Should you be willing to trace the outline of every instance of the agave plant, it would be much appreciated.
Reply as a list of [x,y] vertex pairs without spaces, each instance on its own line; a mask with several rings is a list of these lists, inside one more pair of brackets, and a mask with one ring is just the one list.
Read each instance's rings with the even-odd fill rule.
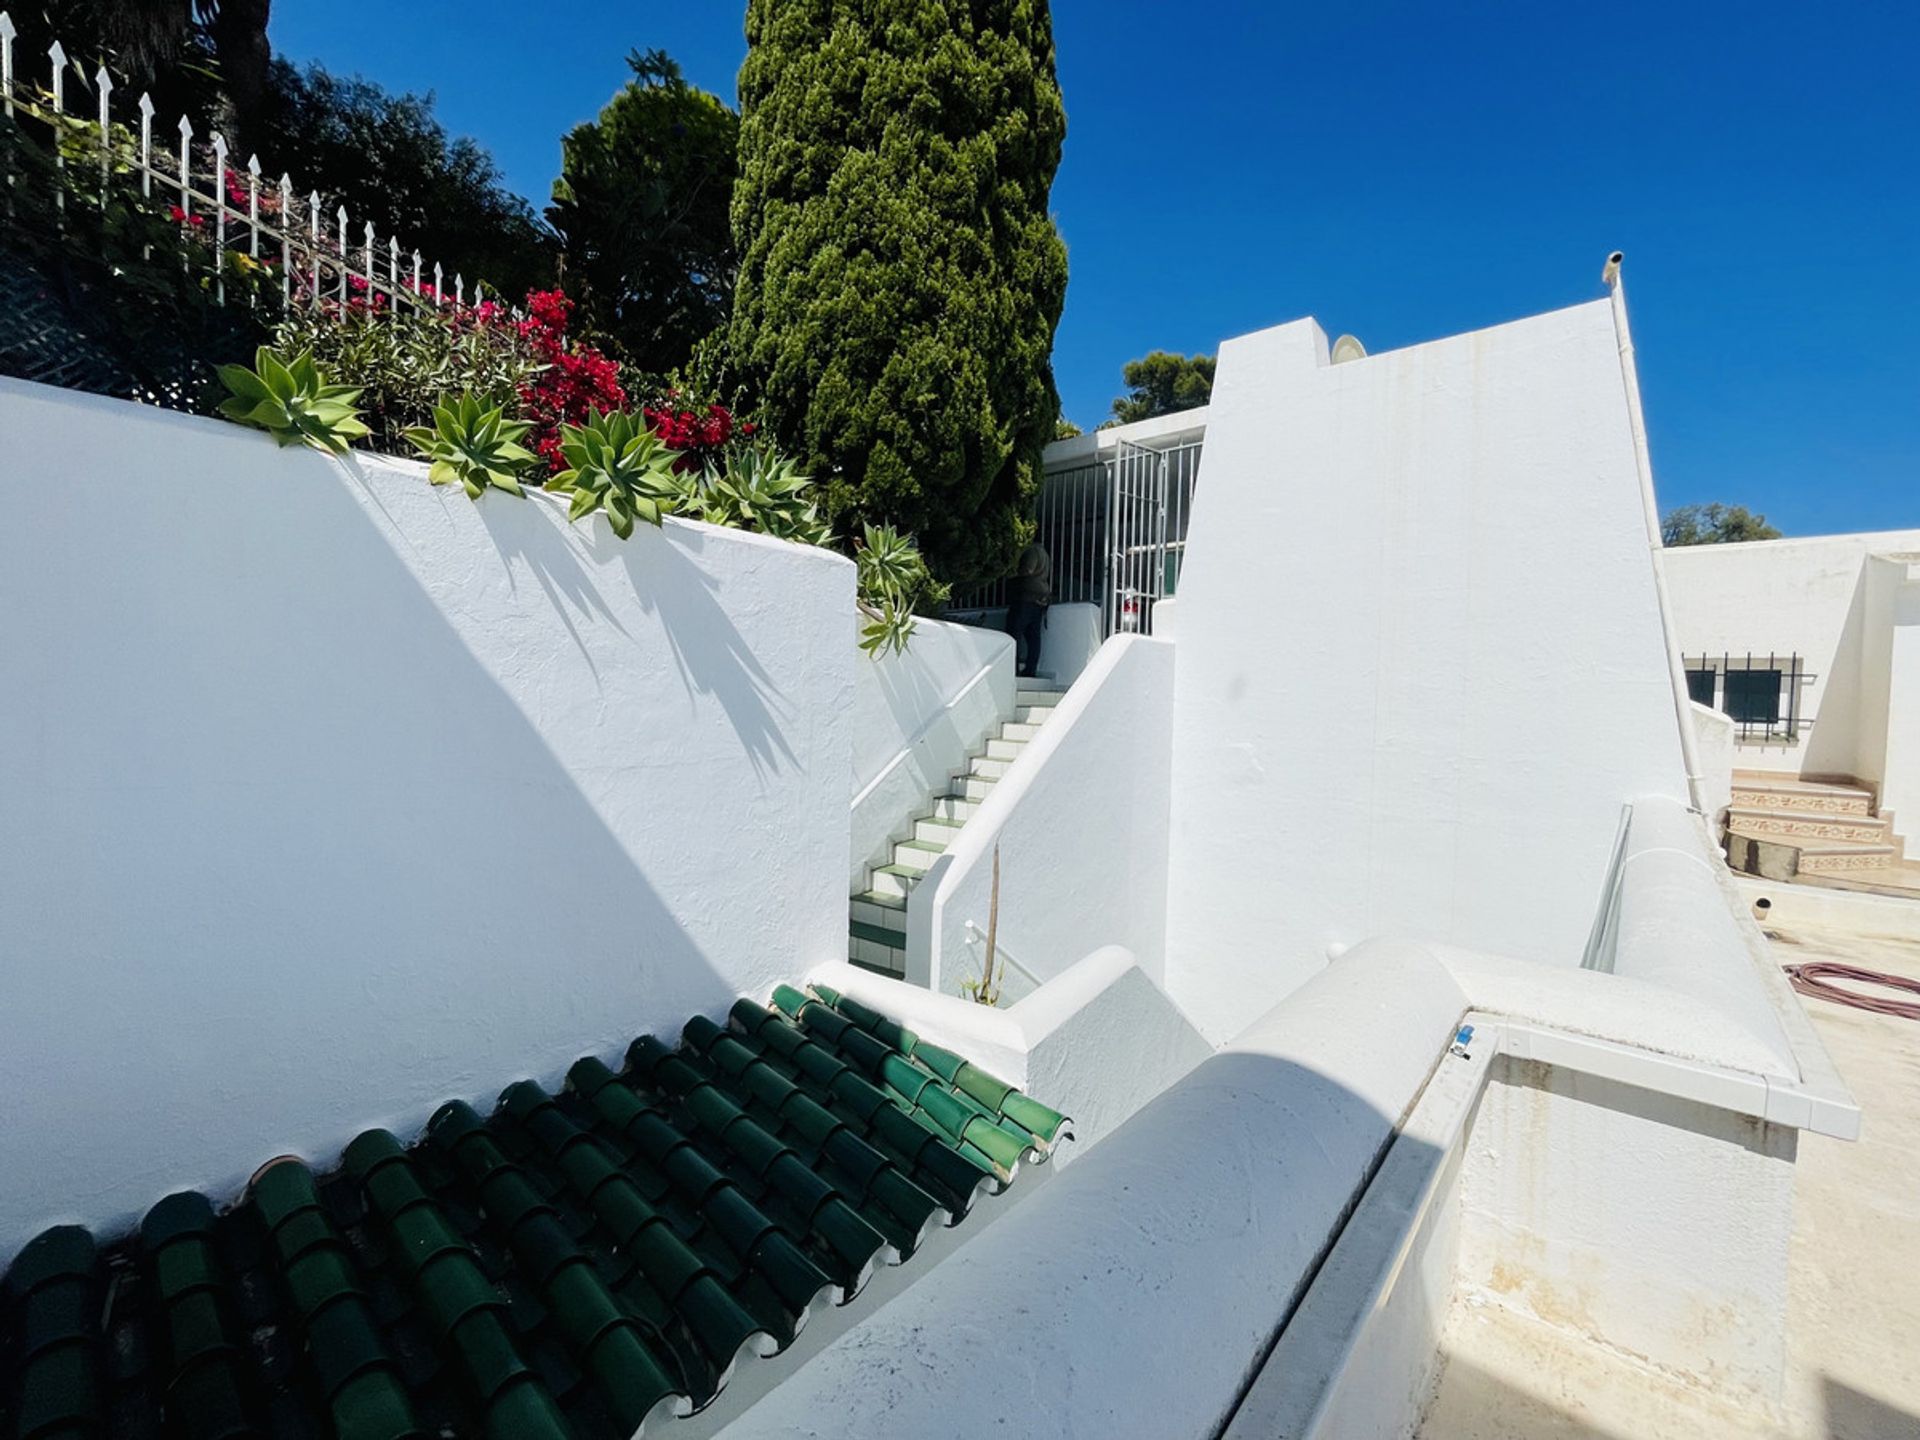
[[403,434],[430,463],[429,480],[434,485],[461,483],[470,497],[477,500],[490,486],[521,496],[520,477],[538,458],[518,443],[531,427],[529,422],[505,420],[502,406],[483,410],[479,401],[469,392],[451,405],[436,406],[432,427],[410,427]]
[[812,493],[812,479],[800,473],[796,463],[766,446],[755,446],[730,452],[721,466],[708,468],[701,487],[701,516],[710,522],[810,545],[828,545],[832,538],[831,526],[821,517]]
[[893,526],[865,525],[857,558],[858,604],[867,622],[861,630],[860,647],[876,659],[883,651],[903,652],[915,630],[915,608],[935,606],[945,601],[950,589],[934,581],[913,539],[900,533]]
[[683,492],[673,470],[680,453],[668,448],[639,419],[622,411],[593,414],[584,425],[564,425],[561,432],[561,451],[569,466],[550,482],[549,489],[573,492],[569,518],[576,521],[603,507],[617,536],[630,537],[636,517],[656,526],[680,502]]
[[353,440],[365,437],[370,431],[360,420],[354,403],[361,393],[358,387],[327,384],[309,353],[303,351],[287,362],[263,345],[256,350],[254,370],[235,364],[217,366],[217,373],[232,395],[216,408],[224,417],[269,431],[282,447],[302,442],[329,453],[344,454]]

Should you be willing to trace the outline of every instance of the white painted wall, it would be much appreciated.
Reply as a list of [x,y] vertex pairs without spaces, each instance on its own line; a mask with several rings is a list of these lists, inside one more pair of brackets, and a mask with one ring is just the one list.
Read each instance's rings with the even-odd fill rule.
[[522,1074],[554,1079],[582,1052],[609,1053],[844,953],[850,728],[856,664],[853,565],[826,552],[678,521],[618,542],[602,518],[569,527],[561,502],[429,488],[421,466],[360,455],[338,462],[230,425],[0,379],[0,978],[0,1257],[56,1219],[116,1227],[174,1186],[235,1190],[253,1165],[282,1150],[325,1159],[364,1125],[413,1126],[446,1097],[487,1098]]
[[[1674,611],[1678,639],[1683,655],[1799,653],[1812,676],[1803,688],[1802,713],[1815,722],[1801,744],[1742,742],[1737,750],[1738,767],[1810,776],[1850,775],[1873,782],[1882,777],[1886,729],[1885,615],[1870,604],[1867,558],[1875,553],[1920,551],[1920,529],[1667,549],[1660,552]],[[1908,712],[1920,731],[1920,710]]]
[[840,962],[819,967],[808,976],[881,1010],[931,1041],[952,1049],[1072,1118],[1074,1145],[1061,1150],[1055,1163],[1064,1164],[1078,1156],[1212,1053],[1206,1042],[1123,947],[1109,946],[1092,952],[1020,1001],[997,1008],[910,986]]
[[1040,672],[1064,685],[1072,685],[1091,663],[1103,642],[1101,606],[1077,602],[1050,606],[1044,631],[1040,655]]
[[1222,347],[1178,608],[1168,959],[1168,990],[1209,1035],[1219,1037],[1321,968],[1328,946],[1396,930],[1572,966],[1580,961],[1625,799],[1640,793],[1685,794],[1679,737],[1611,305],[1599,302],[1332,367],[1324,334],[1308,320],[1232,340]]
[[1014,643],[1010,636],[981,628],[920,619],[906,653],[869,660],[863,653],[855,667],[851,724],[853,755],[849,889],[865,890],[868,867],[887,863],[893,841],[909,838],[912,819],[926,811],[929,797],[943,792],[967,759],[1012,714],[1014,703]]
[[1797,1132],[1759,1119],[1530,1061],[1502,1060],[1472,1132],[1464,1170],[1458,1284],[1466,1291],[1692,1378],[1721,1393],[1744,1392],[1763,1399],[1778,1396],[1782,1369]]
[[1135,635],[1108,639],[1093,662],[908,899],[908,978],[954,995],[963,981],[978,974],[983,946],[968,945],[969,921],[983,934],[989,919],[993,852],[999,846],[1001,876],[997,942],[1039,983],[1048,981],[1093,949],[1112,943],[1129,949],[1149,976],[1161,976],[1166,925],[1166,827],[1174,654],[1169,643]]
[[1876,704],[1880,691],[1872,684],[1863,685],[1863,751],[1880,750],[1879,809],[1892,817],[1894,830],[1909,841],[1909,858],[1913,858],[1912,842],[1920,839],[1920,548],[1911,551],[1875,554],[1868,566],[1869,611],[1876,622],[1869,636],[1876,642],[1867,675],[1884,685],[1884,702]]
[[1724,832],[1727,813],[1732,799],[1733,773],[1739,762],[1735,723],[1724,712],[1689,701],[1687,712],[1695,737],[1695,750],[1701,782],[1701,799],[1707,816],[1714,826],[1716,838]]

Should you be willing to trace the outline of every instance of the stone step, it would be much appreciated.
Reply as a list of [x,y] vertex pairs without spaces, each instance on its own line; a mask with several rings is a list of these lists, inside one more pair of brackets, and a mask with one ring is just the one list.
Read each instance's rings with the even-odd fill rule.
[[1043,723],[1053,714],[1055,706],[1041,704],[1023,704],[1016,707],[1012,723],[1038,725]]
[[894,864],[875,868],[872,873],[872,891],[885,896],[904,898],[917,882],[922,872]]
[[1016,707],[1024,707],[1055,706],[1064,694],[1064,689],[1032,688],[1024,682],[1015,692]]
[[990,739],[987,743],[985,755],[988,759],[1011,761],[1017,758],[1024,748],[1025,740],[1013,739]]
[[1788,777],[1774,778],[1747,773],[1735,775],[1732,788],[1732,802],[1735,806],[1770,811],[1792,811],[1871,816],[1874,808],[1874,793],[1867,788],[1848,785],[1798,781]]
[[850,920],[854,923],[863,923],[883,928],[900,929],[905,925],[906,902],[904,897],[870,890],[853,896],[850,903]]
[[980,801],[952,795],[938,797],[933,803],[933,813],[929,818],[954,824],[961,824],[979,810]]
[[936,817],[918,818],[914,823],[913,839],[934,844],[943,850],[958,836],[962,827],[962,821]]
[[918,840],[898,842],[893,849],[894,866],[918,873],[924,873],[945,850],[945,845]]
[[970,762],[967,774],[994,780],[1002,778],[1010,767],[1011,761],[981,757]]
[[997,777],[982,775],[965,775],[956,778],[955,784],[949,795],[975,804],[984,800],[994,787]]
[[1039,732],[1041,725],[1036,723],[1007,722],[1001,726],[999,738],[1004,741],[1024,743],[1033,739]]
[[1755,808],[1736,803],[1728,812],[1728,829],[1735,833],[1768,838],[1844,841],[1877,844],[1889,843],[1890,827],[1886,819],[1859,813],[1826,812],[1802,809]]
[[1840,874],[1877,871],[1899,864],[1899,849],[1891,845],[1845,845],[1821,843],[1799,848],[1797,868],[1801,874]]

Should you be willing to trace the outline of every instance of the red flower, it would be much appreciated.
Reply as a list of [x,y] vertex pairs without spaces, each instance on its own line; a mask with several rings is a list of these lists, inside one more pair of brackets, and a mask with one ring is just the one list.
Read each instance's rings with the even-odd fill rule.
[[523,415],[534,423],[530,445],[556,472],[567,467],[560,448],[559,426],[583,423],[591,414],[626,409],[627,397],[619,382],[617,364],[591,346],[568,343],[565,330],[573,305],[561,290],[531,292],[527,299],[528,318],[518,322],[517,329],[545,367],[520,387]]

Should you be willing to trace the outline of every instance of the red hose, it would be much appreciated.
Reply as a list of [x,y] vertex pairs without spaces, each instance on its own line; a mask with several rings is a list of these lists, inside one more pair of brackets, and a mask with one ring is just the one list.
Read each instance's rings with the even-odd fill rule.
[[1920,980],[1829,962],[1816,961],[1783,967],[1795,989],[1802,994],[1876,1013],[1920,1021],[1920,1002],[1863,994],[1828,983],[1834,979],[1878,986],[1920,996]]

